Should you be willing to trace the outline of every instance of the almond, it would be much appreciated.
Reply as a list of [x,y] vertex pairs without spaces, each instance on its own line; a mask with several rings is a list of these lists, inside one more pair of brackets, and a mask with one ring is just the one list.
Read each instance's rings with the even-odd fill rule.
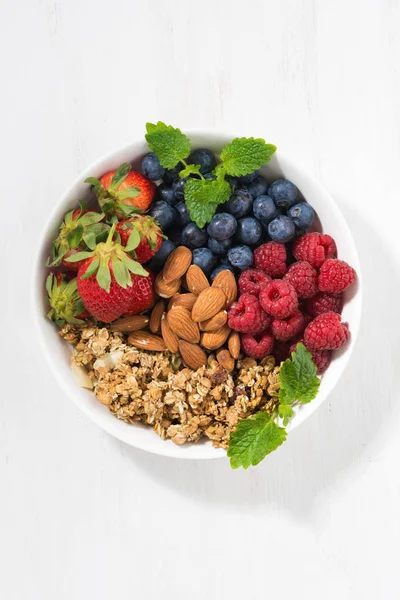
[[168,323],[170,327],[178,337],[192,343],[197,343],[200,339],[200,332],[197,324],[193,322],[190,312],[185,308],[179,306],[171,309],[168,313]]
[[241,346],[239,333],[235,331],[232,331],[229,337],[228,342],[228,348],[233,358],[236,359],[239,357]]
[[230,354],[229,350],[225,349],[222,349],[217,352],[216,357],[218,362],[221,366],[227,370],[231,371],[233,370],[235,366],[235,362],[234,358]]
[[221,270],[217,275],[212,283],[212,287],[219,288],[223,290],[226,296],[226,305],[227,309],[236,299],[237,295],[237,285],[235,277],[230,270]]
[[196,265],[191,265],[188,270],[186,274],[186,280],[187,286],[190,292],[196,295],[198,295],[204,290],[210,287],[208,280],[203,271]]
[[191,263],[192,259],[192,253],[187,247],[183,246],[179,246],[169,255],[166,261],[162,272],[164,281],[168,283],[181,278],[185,274],[189,267]]
[[155,334],[160,332],[161,328],[161,317],[165,310],[165,304],[163,300],[158,301],[152,310],[149,324],[149,328],[151,332]]
[[183,360],[186,366],[194,370],[198,369],[202,366],[207,364],[207,356],[203,349],[199,345],[190,343],[186,341],[180,340],[179,343],[179,350]]
[[167,283],[163,277],[163,272],[160,272],[157,276],[154,283],[154,287],[155,291],[160,297],[165,298],[170,298],[179,291],[181,283],[180,279],[173,280]]
[[203,332],[201,340],[201,345],[205,348],[209,350],[215,350],[219,348],[224,344],[228,337],[231,331],[228,325],[224,325],[224,326],[217,330],[213,332]]
[[195,322],[204,321],[209,319],[216,315],[226,303],[226,296],[222,289],[218,287],[209,287],[203,290],[198,297],[192,309],[192,317]]
[[185,308],[191,311],[196,300],[197,300],[197,296],[195,294],[191,293],[185,293],[183,294],[179,294],[175,296],[172,300],[170,308],[180,306]]
[[166,351],[166,347],[164,342],[162,338],[151,333],[147,331],[137,331],[132,333],[128,336],[128,340],[130,344],[138,348],[145,349],[149,351]]
[[111,330],[113,331],[125,333],[131,332],[143,329],[148,325],[149,321],[149,317],[141,315],[135,315],[118,319],[111,324]]
[[218,312],[215,316],[208,320],[200,322],[200,330],[208,332],[210,331],[214,331],[222,327],[227,321],[228,315],[226,310]]
[[167,348],[170,352],[177,353],[178,351],[178,344],[179,340],[176,334],[173,332],[168,323],[167,314],[163,313],[161,320],[161,329],[162,337]]

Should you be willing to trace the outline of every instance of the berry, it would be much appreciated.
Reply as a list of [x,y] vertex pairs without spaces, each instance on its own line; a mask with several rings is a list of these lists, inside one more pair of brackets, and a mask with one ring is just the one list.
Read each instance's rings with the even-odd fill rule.
[[273,348],[273,354],[275,358],[276,365],[280,365],[280,363],[284,361],[288,358],[290,357],[290,342],[280,342],[276,340],[275,341]]
[[247,184],[253,182],[259,174],[259,171],[257,170],[249,174],[242,176],[238,178],[239,182],[243,184]]
[[214,238],[218,241],[222,241],[232,237],[235,233],[237,228],[237,221],[231,214],[227,213],[219,213],[214,216],[208,226],[207,231],[210,237]]
[[276,339],[283,342],[291,339],[294,337],[304,329],[304,324],[305,320],[303,315],[300,310],[296,310],[293,315],[286,320],[279,319],[275,319],[272,321],[271,330],[272,333]]
[[329,312],[318,316],[306,327],[304,334],[304,340],[306,347],[313,350],[317,349],[324,350],[329,349],[331,350],[339,348],[349,339],[349,331],[347,325],[341,323],[341,316],[338,314],[333,312]]
[[318,292],[316,295],[308,299],[305,306],[307,311],[313,318],[317,316],[327,312],[331,312],[340,313],[342,305],[342,298],[340,294],[331,294],[324,292]]
[[165,183],[163,182],[158,186],[156,196],[157,200],[161,200],[166,202],[169,204],[174,205],[178,202],[177,201],[174,195],[173,189]]
[[315,295],[318,291],[318,275],[316,270],[307,261],[298,261],[290,266],[286,274],[283,279],[290,282],[294,287],[299,298],[309,298]]
[[212,173],[206,173],[203,175],[204,179],[210,179],[215,180],[216,178],[216,176]]
[[175,205],[177,222],[180,227],[182,228],[189,224],[191,221],[189,212],[185,203],[186,202],[180,201],[182,202],[179,202]]
[[265,178],[261,175],[257,175],[251,183],[246,183],[246,190],[255,198],[260,197],[258,196],[265,195],[268,191],[269,185]]
[[309,228],[312,224],[314,220],[315,216],[315,212],[311,205],[305,202],[293,205],[289,210],[287,214],[293,221],[296,227],[303,229]]
[[237,224],[236,239],[241,243],[246,245],[253,246],[258,245],[262,240],[263,231],[260,222],[256,218],[252,217],[246,217],[239,220]]
[[50,273],[46,280],[46,288],[50,306],[50,310],[47,314],[48,318],[59,326],[63,326],[66,322],[81,326],[84,322],[80,320],[89,316],[88,312],[84,310],[84,306],[77,290],[77,281],[75,277],[70,278],[63,274],[59,273]]
[[253,202],[253,198],[247,190],[243,189],[239,189],[232,194],[229,199],[224,205],[225,210],[236,218],[241,218],[245,216],[250,213],[252,206]]
[[157,272],[163,267],[166,260],[171,252],[177,247],[172,241],[168,239],[164,239],[159,250],[153,257],[146,265],[146,269],[153,272]]
[[242,271],[251,267],[253,263],[253,252],[249,247],[244,245],[235,246],[229,250],[227,255],[229,263],[234,268]]
[[224,270],[228,270],[235,274],[235,272],[233,268],[229,265],[225,264],[221,264],[213,270],[210,276],[210,280],[213,281],[218,274],[222,271]]
[[225,178],[228,182],[230,185],[232,189],[232,191],[234,191],[238,189],[240,185],[240,181],[238,177],[230,176],[231,175],[226,175]]
[[161,165],[158,157],[155,153],[151,152],[146,154],[142,160],[142,171],[145,176],[150,179],[154,181],[160,180],[165,173],[165,169]]
[[162,239],[162,233],[156,221],[151,217],[147,215],[136,215],[130,219],[121,221],[116,225],[116,230],[120,235],[122,246],[126,246],[133,230],[136,230],[139,234],[140,240],[138,246],[133,250],[136,256],[136,260],[141,264],[145,263],[153,257],[161,247]]
[[293,255],[298,260],[304,260],[308,262],[315,268],[320,268],[326,259],[331,258],[335,258],[337,255],[337,251],[336,244],[332,237],[328,235],[319,233],[309,233],[296,240],[293,246]]
[[256,297],[250,294],[245,293],[240,296],[237,302],[234,302],[231,306],[228,312],[228,324],[230,328],[242,333],[250,333],[253,335],[260,333],[267,329],[271,321],[270,316],[265,313]]
[[248,293],[258,297],[261,290],[265,285],[271,281],[271,277],[259,269],[248,269],[242,272],[239,278],[238,283],[239,290],[241,294]]
[[178,176],[180,171],[184,168],[182,164],[180,163],[177,165],[172,169],[166,170],[162,178],[164,182],[168,185],[172,186],[173,182],[177,179]]
[[297,189],[295,185],[288,180],[284,179],[279,179],[272,184],[269,189],[269,196],[274,200],[276,207],[283,210],[287,210],[295,203],[297,196]]
[[178,201],[183,201],[185,196],[184,195],[184,189],[186,181],[186,180],[187,179],[178,177],[172,184],[172,187],[175,199]]
[[[132,212],[137,212],[137,210],[146,211],[154,198],[157,189],[155,184],[140,173],[130,169],[128,170],[129,165],[125,164],[120,166],[118,170],[111,171],[103,175],[100,179],[100,184],[93,185],[101,207],[111,201],[115,201],[115,213],[120,218],[126,217],[127,207],[132,208]],[[114,176],[118,176],[122,173],[118,180],[117,185],[115,185]],[[126,167],[125,174],[123,172],[123,167]]]
[[258,247],[254,252],[254,266],[262,270],[272,277],[281,277],[287,272],[286,260],[287,256],[284,244],[282,244],[275,242],[268,242]]
[[292,240],[295,234],[295,226],[292,220],[288,217],[284,215],[280,215],[273,219],[268,225],[268,234],[271,240],[275,241],[279,243],[286,243]]
[[196,265],[202,269],[206,274],[210,273],[214,267],[216,262],[216,258],[214,254],[207,248],[201,247],[203,248],[197,248],[193,250],[192,257],[192,264]]
[[340,293],[350,286],[355,281],[356,275],[355,270],[342,260],[334,259],[328,259],[323,264],[320,270],[318,285],[320,292]]
[[259,298],[261,306],[266,312],[279,319],[284,319],[292,315],[298,309],[298,300],[296,292],[293,286],[289,282],[278,279],[275,279],[269,283],[260,291]]
[[200,172],[203,174],[211,172],[215,168],[216,164],[216,160],[214,154],[210,150],[206,149],[197,149],[190,154],[187,161],[188,164],[193,164],[200,165]]
[[173,206],[164,201],[156,201],[151,205],[149,213],[152,217],[156,219],[160,226],[163,231],[167,231],[173,224],[176,220],[176,212]]
[[[332,358],[332,351],[328,350],[309,350],[312,356],[312,360],[317,367],[317,373],[320,375],[326,371],[331,362]],[[295,352],[297,348],[297,344],[301,342],[304,346],[304,341],[305,340],[301,339],[290,346],[290,352]]]
[[268,224],[271,220],[277,216],[277,210],[274,202],[270,196],[266,195],[260,195],[254,200],[253,207],[253,212],[254,216],[265,224]]
[[232,238],[230,238],[226,240],[218,241],[212,238],[208,238],[208,248],[215,254],[220,256],[226,254],[228,250],[232,247],[233,242]]
[[183,228],[181,235],[181,244],[191,249],[205,247],[208,238],[207,233],[204,229],[200,229],[195,223],[191,222]]
[[243,351],[246,355],[256,359],[260,360],[271,354],[274,344],[274,340],[273,336],[269,333],[265,333],[258,336],[254,336],[250,334],[241,334],[241,344]]

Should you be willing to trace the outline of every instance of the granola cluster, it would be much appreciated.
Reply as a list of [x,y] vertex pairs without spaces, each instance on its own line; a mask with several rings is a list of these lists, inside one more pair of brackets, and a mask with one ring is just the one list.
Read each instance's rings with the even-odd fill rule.
[[209,355],[207,364],[195,371],[184,366],[179,357],[169,352],[151,352],[139,350],[129,345],[124,334],[112,331],[107,327],[87,326],[81,329],[66,324],[59,334],[74,347],[72,359],[76,367],[85,370],[86,379],[99,401],[107,407],[118,418],[129,423],[141,422],[152,427],[162,439],[170,439],[176,444],[181,445],[187,442],[195,442],[204,436],[212,441],[213,446],[227,448],[231,432],[239,421],[260,410],[272,413],[277,404],[279,385],[278,376],[279,370],[272,355],[259,362],[250,358],[239,359],[234,372],[229,372],[221,367],[213,354]]

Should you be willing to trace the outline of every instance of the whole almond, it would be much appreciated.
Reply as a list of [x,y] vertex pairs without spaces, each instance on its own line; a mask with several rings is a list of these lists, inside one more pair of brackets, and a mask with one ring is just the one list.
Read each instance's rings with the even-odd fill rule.
[[175,296],[172,300],[171,305],[169,308],[180,306],[185,308],[191,311],[196,300],[197,300],[197,296],[195,294],[191,293],[186,293],[182,294],[179,294]]
[[198,295],[204,290],[210,287],[208,280],[203,271],[196,265],[191,265],[188,270],[186,274],[186,282],[189,290],[192,294]]
[[190,312],[185,308],[179,306],[177,307],[173,307],[168,313],[168,323],[170,327],[178,337],[192,343],[198,343],[200,339],[200,332],[197,324],[193,322]]
[[154,287],[155,291],[160,297],[165,298],[170,298],[179,291],[181,283],[180,279],[173,280],[167,283],[163,277],[163,272],[160,272],[157,276],[154,283]]
[[237,295],[237,285],[235,277],[231,271],[226,268],[218,273],[213,282],[212,287],[219,288],[223,290],[226,296],[226,305],[227,309],[236,299]]
[[134,316],[123,317],[114,321],[111,325],[111,330],[113,331],[125,333],[136,331],[143,329],[148,325],[149,321],[149,317],[141,315],[132,315]]
[[221,310],[223,311],[218,312],[215,316],[208,320],[200,322],[200,330],[208,332],[210,331],[214,331],[222,327],[227,321],[228,315],[226,310]]
[[227,339],[229,335],[231,330],[228,325],[224,325],[224,326],[217,330],[213,332],[203,332],[201,339],[201,345],[205,348],[209,350],[215,350],[219,348],[224,344]]
[[166,351],[166,346],[162,338],[151,333],[147,331],[137,331],[132,333],[128,336],[128,340],[130,344],[138,348],[145,349],[149,351]]
[[162,271],[164,281],[168,283],[181,278],[185,274],[189,267],[191,263],[192,257],[192,253],[187,247],[183,246],[179,246],[169,255],[165,263],[164,267]]
[[198,369],[202,366],[207,364],[207,356],[203,349],[199,345],[190,343],[181,339],[179,342],[179,350],[183,360],[186,366],[194,370]]
[[234,369],[235,365],[235,361],[233,357],[231,355],[228,349],[222,349],[217,352],[216,357],[219,364],[224,368],[230,371]]
[[204,321],[210,319],[218,313],[226,303],[226,296],[222,289],[218,287],[210,287],[203,290],[198,297],[192,309],[192,317],[195,322]]
[[232,331],[228,339],[228,348],[233,358],[236,359],[239,357],[241,346],[239,333],[235,331]]
[[165,310],[165,304],[163,300],[156,303],[152,311],[149,324],[149,328],[151,332],[155,334],[161,332],[161,317]]
[[179,340],[176,334],[173,332],[168,323],[167,314],[163,313],[161,320],[161,329],[162,337],[166,346],[168,350],[174,353],[178,352],[178,344]]

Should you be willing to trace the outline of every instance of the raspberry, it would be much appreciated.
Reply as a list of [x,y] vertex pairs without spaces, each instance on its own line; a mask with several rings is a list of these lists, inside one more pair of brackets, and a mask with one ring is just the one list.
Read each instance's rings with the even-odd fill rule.
[[338,314],[333,312],[329,312],[318,316],[306,327],[304,334],[304,340],[306,347],[312,350],[319,349],[323,350],[330,349],[332,350],[340,347],[349,339],[349,331],[347,325],[341,323],[341,316]]
[[[320,376],[327,369],[331,362],[332,358],[332,352],[329,350],[309,350],[311,353],[313,362],[317,367],[317,372]],[[293,344],[290,348],[290,352],[295,352],[297,347],[297,343],[305,343],[302,339]]]
[[342,260],[334,259],[330,259],[325,261],[320,270],[318,284],[320,291],[333,293],[337,293],[341,292],[351,285],[355,280],[356,274],[355,270]]
[[283,279],[290,282],[292,284],[300,298],[309,298],[315,295],[318,291],[318,275],[316,270],[307,261],[300,261],[291,265]]
[[275,279],[268,284],[260,291],[259,300],[262,308],[268,313],[279,319],[283,319],[288,317],[295,312],[298,307],[298,300],[296,292],[293,286],[289,282],[278,279]]
[[228,318],[228,324],[231,329],[243,333],[247,333],[255,335],[262,332],[269,326],[271,319],[269,315],[267,315],[261,307],[257,298],[251,294],[245,293],[240,296],[237,302],[233,303],[229,309]]
[[280,363],[290,357],[290,342],[283,342],[275,341],[273,348],[273,354],[275,358],[276,365],[280,365]]
[[304,329],[304,324],[305,320],[303,315],[300,310],[296,310],[294,314],[290,318],[286,320],[278,319],[273,319],[271,327],[271,331],[275,338],[276,339],[283,342],[291,339]]
[[342,301],[341,295],[337,294],[331,294],[324,292],[319,292],[313,297],[307,300],[305,305],[307,311],[313,318],[326,312],[330,312],[341,313]]
[[337,255],[336,243],[331,236],[318,233],[309,233],[297,239],[293,246],[293,254],[296,259],[309,262],[314,267],[319,268],[327,258],[335,258]]
[[265,273],[260,269],[248,269],[242,272],[239,278],[238,282],[239,290],[241,294],[248,293],[258,297],[261,288],[271,281],[271,277]]
[[254,266],[258,269],[260,269],[272,277],[281,277],[285,274],[287,269],[286,260],[286,252],[285,245],[283,244],[271,241],[260,246],[254,251]]
[[274,338],[270,333],[266,333],[259,335],[255,337],[249,333],[241,335],[241,344],[243,351],[246,355],[256,359],[261,359],[267,356],[271,353],[274,343]]

